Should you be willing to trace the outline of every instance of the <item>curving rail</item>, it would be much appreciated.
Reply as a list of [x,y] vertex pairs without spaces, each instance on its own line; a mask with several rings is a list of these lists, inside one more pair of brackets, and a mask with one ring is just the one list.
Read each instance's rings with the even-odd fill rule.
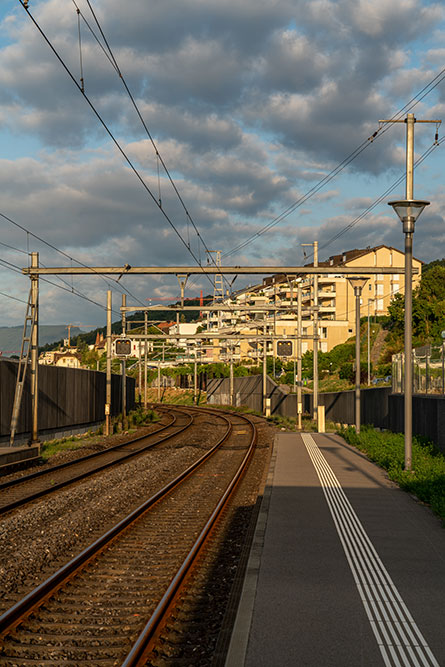
[[[177,424],[178,416],[173,414],[170,422],[152,432],[76,459],[17,478],[8,481],[0,484],[0,515],[54,492],[108,468],[125,462],[179,434],[191,426],[193,422],[192,416],[185,414],[183,410],[178,409],[177,413],[186,419],[186,424]],[[157,435],[171,429],[174,430],[152,440]],[[144,444],[132,450],[131,446],[140,443]],[[15,496],[12,500],[11,495]]]
[[[21,659],[60,664],[68,654],[73,662],[82,662],[82,657],[105,664],[137,665],[156,640],[159,628],[184,583],[195,560],[248,464],[256,443],[256,427],[248,417],[205,410],[226,423],[226,431],[216,444],[192,465],[28,595],[0,617],[1,658],[19,664]],[[70,628],[67,636],[62,629],[66,626]],[[159,552],[165,555],[159,563]]]

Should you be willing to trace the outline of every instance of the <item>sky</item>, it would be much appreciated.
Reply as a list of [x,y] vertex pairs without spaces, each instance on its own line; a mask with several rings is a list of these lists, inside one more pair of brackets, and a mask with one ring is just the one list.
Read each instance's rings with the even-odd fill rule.
[[[403,176],[405,168],[405,124],[379,125],[379,121],[410,111],[420,120],[445,119],[445,9],[441,3],[418,0],[212,0],[129,0],[29,0],[29,15],[18,0],[1,0],[0,9],[0,215],[0,289],[1,327],[23,324],[30,280],[19,273],[29,262],[28,252],[37,251],[44,266],[124,266],[182,266],[207,263],[207,250],[222,250],[223,265],[301,265],[306,261],[301,244],[318,240],[321,260],[344,250],[386,244],[403,250],[402,226],[386,202],[405,195],[403,181],[373,206]],[[128,289],[127,304],[166,303],[180,293],[175,277],[124,277],[118,282],[96,276],[56,278],[41,284],[40,321],[46,324],[77,323],[85,330],[105,324],[106,290],[113,289],[113,319],[117,319],[122,292]],[[426,262],[445,257],[443,142],[415,170],[414,197],[431,201],[416,224],[413,255]],[[418,123],[415,127],[416,159],[434,145],[436,125]],[[186,297],[214,291],[210,279],[203,277],[188,280]],[[364,149],[340,171],[335,170],[360,147]],[[105,37],[122,76],[117,73],[104,41]],[[232,288],[241,288],[247,282],[238,277]],[[439,142],[445,135],[445,126],[438,129]],[[85,96],[79,88],[82,74]],[[381,127],[374,141],[367,140]]]

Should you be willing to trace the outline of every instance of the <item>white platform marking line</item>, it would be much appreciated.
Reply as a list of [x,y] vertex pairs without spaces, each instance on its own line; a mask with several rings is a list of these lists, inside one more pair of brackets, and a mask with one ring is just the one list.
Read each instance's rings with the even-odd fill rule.
[[[408,647],[409,641],[405,633],[407,622],[403,616],[401,608],[397,604],[387,583],[380,583],[379,578],[384,580],[378,563],[373,565],[370,561],[367,549],[367,544],[363,545],[360,534],[355,534],[351,525],[348,508],[346,516],[340,512],[340,521],[343,515],[344,522],[340,529],[346,533],[348,545],[353,555],[356,554],[358,558],[353,558],[359,572],[363,572],[366,577],[367,581],[363,583],[363,588],[369,599],[376,600],[383,616],[385,621],[391,622],[386,609],[388,609],[394,624],[391,628],[395,643],[400,645],[400,642],[393,630],[397,629],[404,645]],[[333,510],[338,514],[338,510],[334,506]],[[332,489],[326,491],[330,493]]]
[[[385,605],[388,607],[394,622],[400,624],[398,619],[390,603],[395,601],[390,588],[378,568],[370,562],[374,559],[369,552],[367,543],[363,543],[362,536],[354,532],[354,527],[351,522],[350,507],[341,507],[338,509],[334,506],[333,510],[339,515],[339,521],[343,518],[344,522],[341,528],[346,534],[349,548],[359,572],[363,571],[366,576],[366,581],[362,579],[364,590],[368,596],[377,600],[385,620],[389,620]],[[401,634],[406,644],[407,640],[402,629]],[[400,614],[402,623],[405,624],[406,620]],[[326,492],[332,494],[333,489],[328,488]],[[335,498],[334,499],[335,506],[338,505]]]
[[[401,613],[401,609],[396,603],[395,608],[399,613],[399,615],[402,619],[403,625],[400,623],[391,605],[388,605],[389,610],[394,622],[394,626],[390,623],[388,627],[390,631],[394,638],[395,645],[400,645],[400,642],[394,630],[398,629],[403,641],[404,645],[408,647],[409,643],[403,629],[407,627],[406,621]],[[375,586],[371,586],[367,588],[368,596],[376,599],[378,603],[380,608],[382,609],[382,605],[381,601],[376,593],[382,589],[380,585],[376,590]],[[331,485],[335,483],[335,486],[339,486],[338,481],[332,473],[329,480],[329,484],[324,483],[324,489],[327,494],[332,494],[333,489]],[[325,482],[325,475],[320,470],[321,481]],[[355,558],[354,560],[359,572],[360,572],[360,567]],[[336,512],[336,507],[331,505],[331,512]],[[384,567],[381,563],[380,559],[379,559],[378,567]],[[383,590],[390,590],[391,587],[385,586]],[[405,663],[408,657],[404,654],[404,661]],[[350,504],[345,495],[344,497],[350,506]],[[386,620],[389,620],[386,614],[384,614]],[[373,604],[374,613],[377,613],[375,608]],[[365,573],[367,574],[367,568],[364,568]],[[344,528],[344,526],[340,526],[340,530]],[[360,526],[362,532],[364,527]],[[353,513],[352,505],[350,508]],[[312,450],[312,453],[315,454],[315,451]],[[415,645],[419,642],[415,641]],[[327,465],[326,461],[323,462]],[[349,542],[348,539],[349,546],[351,546]],[[391,595],[392,599],[394,597]]]
[[[335,525],[367,616],[375,635],[384,660],[387,665],[387,656],[384,645],[377,628],[381,631],[385,622],[390,633],[394,638],[404,664],[420,666],[413,650],[414,648],[425,667],[440,667],[399,593],[335,475],[312,437],[307,434],[302,434],[302,438],[318,476]],[[388,635],[385,631],[384,636],[387,647],[394,659],[396,666],[401,664],[396,656],[392,642],[388,642]],[[385,621],[382,620],[375,604],[382,610]],[[402,638],[403,647],[397,637],[396,628]],[[373,614],[369,604],[365,604],[365,598],[371,603]],[[404,647],[408,652],[412,662],[404,652]],[[386,607],[393,620],[388,619]]]
[[[368,598],[375,616],[367,617],[370,622],[378,621],[378,626],[372,626],[382,629],[384,621],[381,620],[380,611],[381,611],[387,624],[387,628],[392,636],[393,640],[392,642],[386,633],[386,643],[393,657],[395,656],[395,664],[400,667],[401,664],[394,649],[394,645],[398,647],[400,655],[402,656],[402,663],[407,667],[411,667],[408,657],[405,653],[404,648],[386,612],[385,607],[378,595],[373,595],[369,593],[370,589],[366,582],[372,581],[371,574],[376,574],[369,570],[363,561],[354,541],[355,535],[350,533],[349,527],[342,524],[342,515],[335,503],[331,504],[327,498],[329,506],[341,540],[353,574],[357,573],[360,577],[368,591]],[[325,495],[330,494],[333,490],[330,486],[333,480],[328,480],[323,487]],[[381,653],[385,643],[381,639],[378,643]],[[324,473],[320,471],[320,479],[324,482]],[[357,584],[356,577],[353,578]],[[376,601],[379,608],[379,610],[376,605]]]

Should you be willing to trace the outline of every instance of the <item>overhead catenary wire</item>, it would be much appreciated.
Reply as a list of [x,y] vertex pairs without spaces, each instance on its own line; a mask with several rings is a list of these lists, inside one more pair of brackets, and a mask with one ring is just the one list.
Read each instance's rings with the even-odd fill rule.
[[[159,164],[161,164],[164,171],[186,215],[187,227],[187,242],[184,243],[191,252],[188,228],[189,222],[195,231],[198,241],[198,257],[193,257],[200,267],[201,265],[200,245],[201,243],[216,267],[216,261],[215,261],[187,207],[183,198],[170,172],[149,129],[134,97],[121,70],[90,1],[86,0],[88,6],[107,49],[105,49],[94,31],[78,6],[75,0],[72,1],[74,5],[98,44],[99,44],[121,80],[134,108],[137,115],[152,145],[156,157],[158,185],[158,200],[160,207],[162,207],[161,188]],[[224,274],[221,274],[224,281],[226,281]]]
[[[44,31],[33,16],[24,0],[18,0],[26,12],[28,16],[76,87],[81,93],[90,108],[115,146],[139,181],[158,209],[161,214],[165,219],[181,242],[192,256],[198,266],[202,266],[192,249],[188,247],[187,243],[165,210],[165,208],[159,204],[155,195],[147,184],[142,176],[101,115],[85,92],[82,92],[81,87],[61,56]],[[205,274],[208,277],[211,283],[210,277]]]
[[[26,228],[5,214],[0,212],[0,217],[21,230],[27,234],[27,241],[29,240],[29,236],[31,236],[48,247],[70,260],[71,262],[75,262],[81,266],[88,268],[92,268],[79,260],[71,256],[67,253]],[[131,292],[118,282],[118,279],[111,279],[111,281],[117,285],[123,292],[125,292],[137,301],[142,305],[146,304],[134,295]],[[102,274],[98,274],[107,285],[109,288],[111,285],[110,279],[106,279]],[[16,248],[12,248],[17,251],[28,255],[31,253]]]
[[377,130],[369,137],[365,140],[341,162],[322,179],[297,200],[267,224],[238,245],[224,253],[223,257],[226,257],[242,249],[271,229],[281,222],[313,196],[332,180],[354,160],[376,139],[380,137],[384,134],[406,113],[410,111],[438,86],[445,78],[445,67],[440,72],[386,122],[381,124]]
[[15,297],[4,292],[0,291],[0,295],[24,304],[27,305],[27,303],[25,300]]
[[[336,175],[338,171],[343,169],[369,145],[370,141],[375,139],[380,134],[387,130],[382,126],[357,149],[334,170],[321,181],[318,185],[311,189],[311,196]],[[444,79],[445,68],[428,84],[419,92],[423,95],[419,94],[415,97],[396,114],[393,117],[393,119],[385,124],[387,129],[397,117],[397,115],[403,113],[407,108],[411,108],[417,104],[438,85]],[[235,248],[223,255],[224,257],[243,247],[264,233],[274,225],[280,222],[294,211],[296,207],[301,205],[308,197],[296,201],[295,204],[287,209],[264,228],[255,233],[254,235]],[[116,144],[125,159],[141,181],[144,187],[148,190],[150,195],[156,203],[156,199],[154,195],[149,189],[147,185],[135,168],[105,124],[91,102],[87,99],[92,109],[112,139]],[[19,0],[22,5],[25,9],[33,22],[68,73],[79,88],[80,88],[71,73],[42,30],[28,10],[27,3],[22,0]],[[184,245],[189,251],[197,262],[200,267],[201,262],[191,250],[190,243],[185,240],[175,227],[172,222],[166,214],[163,208],[158,204],[161,211],[178,235]],[[117,63],[115,61],[115,69],[121,78],[123,78]],[[94,16],[95,16],[89,1],[87,3]],[[198,240],[203,242],[198,230]],[[192,219],[190,223],[194,224]],[[103,39],[106,41],[104,34]],[[140,120],[143,120],[142,115]]]
[[[40,275],[39,280],[59,289],[61,289],[67,292],[85,300],[97,306],[103,310],[106,310],[106,307],[102,304],[94,300],[73,288],[60,277],[58,278],[61,280],[68,286],[66,287],[57,284]],[[0,264],[6,268],[24,277],[22,271],[21,267],[1,258],[0,259]],[[113,310],[114,313],[120,317],[120,311]]]
[[[403,173],[390,187],[371,204],[358,216],[323,244],[319,245],[319,250],[327,247],[356,225],[370,212],[379,204],[401,183],[405,180],[406,176]],[[439,146],[445,141],[445,136],[439,140],[436,140],[414,163],[414,169],[418,166]]]

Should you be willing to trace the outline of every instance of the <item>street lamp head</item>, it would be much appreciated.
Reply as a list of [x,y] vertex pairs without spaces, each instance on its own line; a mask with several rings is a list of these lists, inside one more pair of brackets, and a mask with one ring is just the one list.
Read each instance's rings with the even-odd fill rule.
[[354,289],[358,289],[361,293],[361,291],[369,279],[368,277],[362,276],[351,276],[353,277],[348,277],[348,280],[350,284]]
[[388,205],[392,206],[394,210],[403,224],[403,229],[404,233],[413,233],[415,222],[426,206],[430,204],[430,201],[418,200],[399,200],[388,202]]

